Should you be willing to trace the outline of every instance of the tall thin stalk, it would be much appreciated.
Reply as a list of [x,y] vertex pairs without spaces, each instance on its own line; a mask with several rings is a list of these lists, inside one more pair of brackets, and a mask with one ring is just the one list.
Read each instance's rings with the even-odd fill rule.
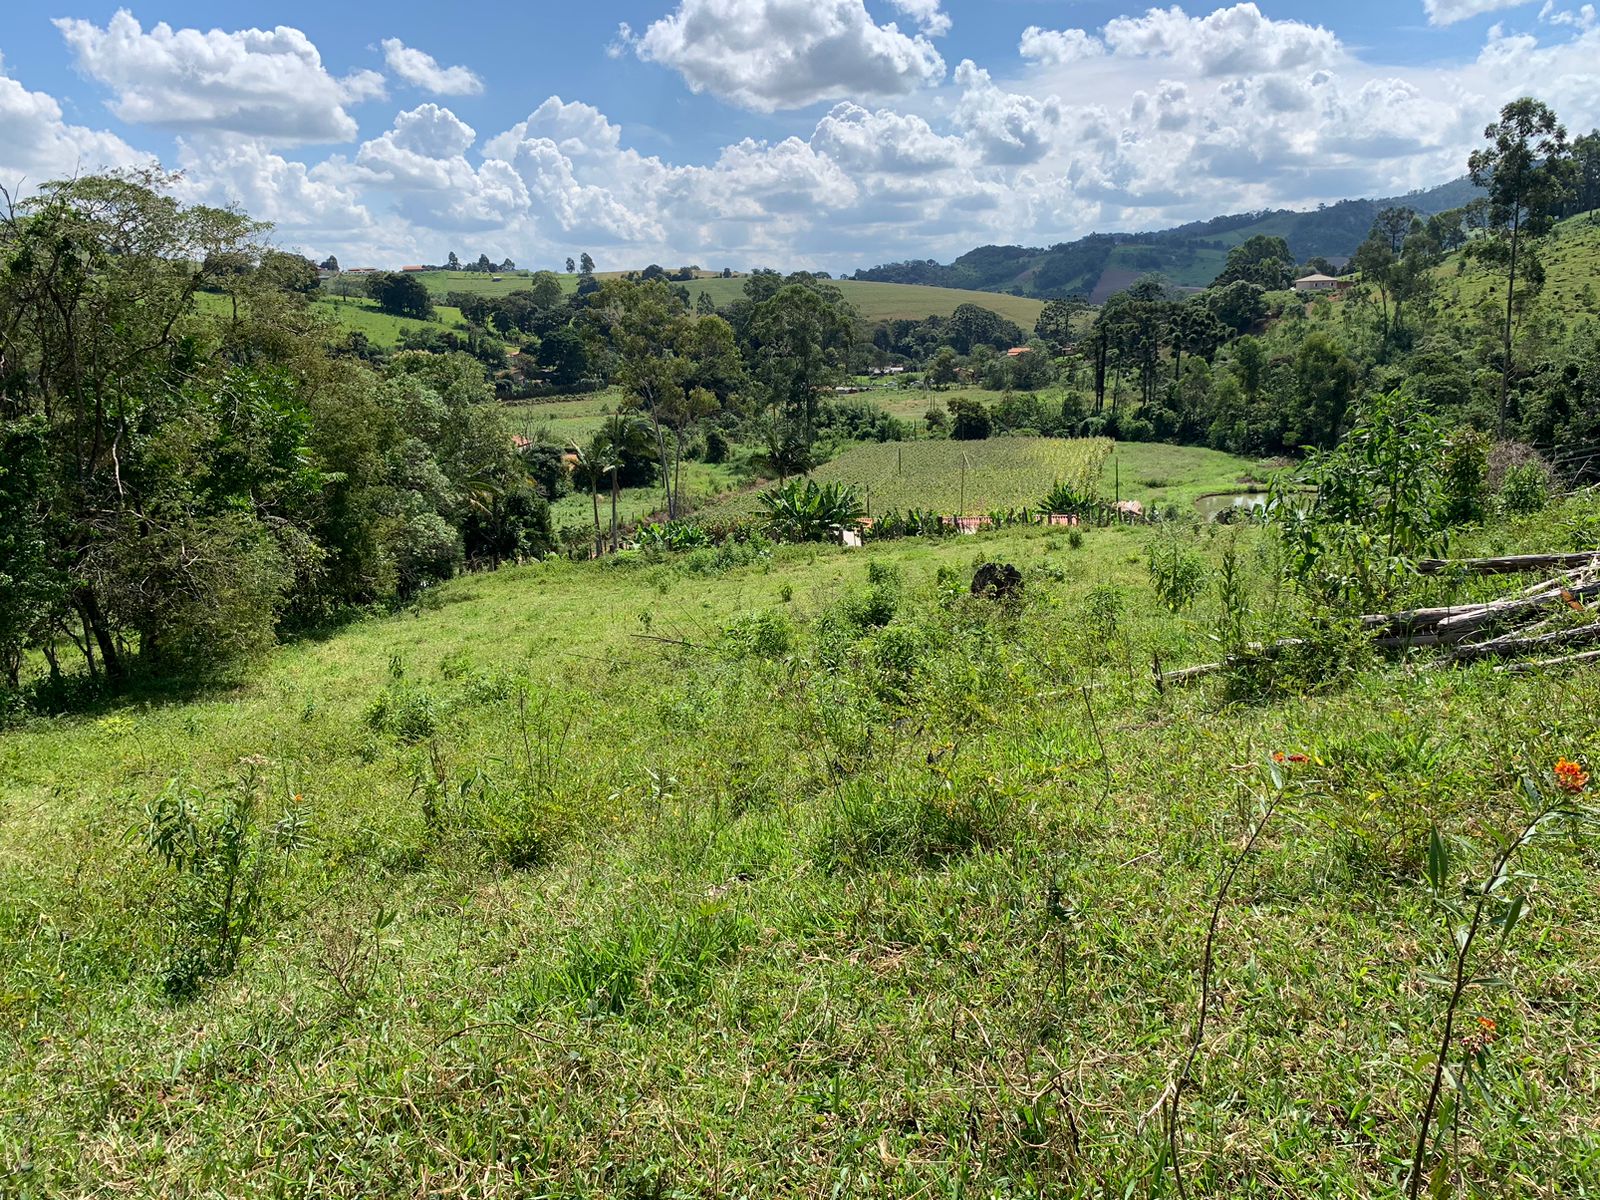
[[1251,828],[1244,846],[1232,860],[1222,878],[1211,912],[1203,951],[1200,984],[1200,1002],[1196,1020],[1191,1033],[1187,1056],[1173,1084],[1166,1110],[1166,1135],[1175,1186],[1181,1200],[1187,1200],[1188,1194],[1181,1166],[1181,1102],[1192,1081],[1193,1070],[1202,1044],[1211,1004],[1211,980],[1214,964],[1214,950],[1222,911],[1230,888],[1239,870],[1252,853],[1257,840],[1272,817],[1282,797],[1282,778],[1276,767],[1268,765],[1273,795]]

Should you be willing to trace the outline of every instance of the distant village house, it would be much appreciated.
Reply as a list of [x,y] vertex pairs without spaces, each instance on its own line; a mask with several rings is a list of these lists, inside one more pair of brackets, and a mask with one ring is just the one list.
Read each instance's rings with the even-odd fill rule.
[[1343,290],[1351,286],[1351,281],[1318,273],[1313,273],[1293,281],[1293,288],[1298,292],[1329,292]]

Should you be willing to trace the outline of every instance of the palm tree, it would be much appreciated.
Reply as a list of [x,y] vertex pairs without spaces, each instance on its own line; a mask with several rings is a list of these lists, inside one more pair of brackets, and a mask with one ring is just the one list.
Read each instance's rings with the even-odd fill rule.
[[[601,478],[609,471],[615,480],[618,461],[613,451],[612,444],[602,430],[592,436],[587,446],[580,446],[576,443],[569,443],[570,452],[575,456],[574,476],[581,480],[586,480],[591,491],[595,532],[595,556],[599,557],[604,551],[604,545],[598,501],[598,489]],[[615,534],[615,499],[613,499],[613,543]]]
[[607,415],[595,437],[606,441],[609,451],[612,499],[611,538],[613,550],[618,546],[618,503],[620,495],[620,471],[624,464],[624,455],[631,450],[639,450],[647,431],[643,420],[634,412],[616,411]]

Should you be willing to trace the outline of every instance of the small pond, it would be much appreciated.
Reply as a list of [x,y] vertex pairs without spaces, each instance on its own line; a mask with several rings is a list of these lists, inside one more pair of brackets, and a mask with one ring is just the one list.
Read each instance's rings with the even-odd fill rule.
[[1267,492],[1240,492],[1216,494],[1199,497],[1195,502],[1205,521],[1230,521],[1249,516],[1266,507],[1269,498]]

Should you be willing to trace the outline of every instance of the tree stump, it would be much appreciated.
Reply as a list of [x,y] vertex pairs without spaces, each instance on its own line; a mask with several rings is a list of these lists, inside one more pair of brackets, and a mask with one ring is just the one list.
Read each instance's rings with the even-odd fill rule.
[[1006,563],[986,563],[979,567],[973,578],[970,590],[972,595],[994,600],[1010,599],[1019,596],[1023,587],[1022,573],[1014,566]]

